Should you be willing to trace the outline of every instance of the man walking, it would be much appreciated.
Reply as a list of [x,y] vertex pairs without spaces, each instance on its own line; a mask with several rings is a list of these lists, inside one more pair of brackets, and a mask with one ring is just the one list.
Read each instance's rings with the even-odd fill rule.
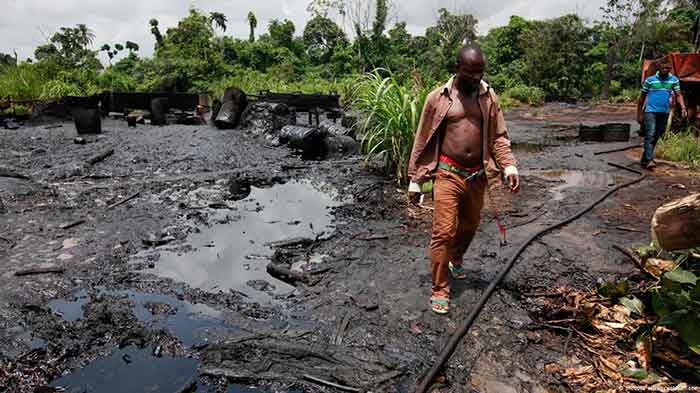
[[430,250],[432,266],[432,295],[430,300],[432,311],[443,315],[449,311],[449,272],[456,279],[462,279],[466,277],[462,264],[462,259],[478,228],[485,191],[488,185],[500,181],[501,170],[506,177],[511,193],[519,190],[519,178],[506,129],[504,117],[494,92],[482,79],[486,63],[483,53],[477,45],[468,45],[461,48],[457,54],[456,75],[443,86],[431,92],[427,97],[416,134],[408,170],[410,180],[409,193],[413,202],[420,193],[422,183],[434,177],[434,209]]
[[[664,61],[658,64],[658,72],[645,80],[642,87],[642,92],[638,101],[637,118],[638,123],[644,127],[644,151],[641,160],[641,166],[646,169],[653,169],[656,165],[654,161],[655,148],[659,140],[665,131],[671,106],[672,99],[674,94],[681,108],[683,118],[687,118],[687,111],[683,97],[680,93],[680,83],[678,78],[671,74],[672,67],[669,61]],[[646,100],[646,108],[644,106]]]

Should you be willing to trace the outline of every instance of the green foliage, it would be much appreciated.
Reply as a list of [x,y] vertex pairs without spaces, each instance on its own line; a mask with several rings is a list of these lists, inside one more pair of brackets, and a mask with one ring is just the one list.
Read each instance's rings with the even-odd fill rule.
[[687,258],[686,269],[679,267],[672,271],[665,273],[660,284],[652,290],[652,309],[658,317],[658,324],[672,327],[678,330],[681,337],[693,352],[700,354],[700,287],[697,283],[698,278],[694,272],[698,270],[698,261],[693,258]]
[[516,85],[507,91],[508,96],[520,102],[528,104],[532,106],[540,106],[544,104],[544,92],[541,88],[522,85]]
[[1,111],[2,114],[7,115],[13,116],[22,115],[26,115],[31,113],[31,109],[28,105],[18,104],[13,104]]
[[269,34],[274,46],[287,48],[291,50],[293,49],[293,41],[294,37],[295,27],[292,21],[285,19],[282,23],[274,18],[269,25]]
[[47,69],[41,65],[23,62],[16,66],[4,68],[0,70],[0,98],[5,98],[7,97],[20,100],[34,99],[40,96],[43,85],[50,79],[50,75]]
[[537,86],[543,89],[550,94],[562,96],[580,96],[582,86],[581,79],[585,72],[585,63],[581,62],[590,48],[589,31],[577,15],[567,15],[555,19],[533,22],[531,26],[523,35],[523,39],[525,47],[524,55],[528,78]]
[[700,168],[700,142],[697,136],[690,130],[678,133],[666,132],[657,146],[657,154],[661,157],[669,160],[683,163],[695,169]]
[[316,65],[328,63],[333,56],[334,52],[347,44],[347,39],[344,33],[337,24],[328,18],[321,16],[317,16],[308,21],[303,33],[303,42],[311,63]]
[[400,182],[405,182],[407,175],[407,165],[414,138],[425,100],[429,91],[423,86],[411,86],[400,83],[390,72],[385,78],[386,70],[377,70],[363,76],[357,81],[357,87],[353,94],[353,106],[365,113],[366,120],[363,125],[360,133],[362,140],[362,148],[368,160],[378,157],[385,157],[385,171],[394,174]]
[[0,70],[11,66],[16,66],[17,62],[16,58],[8,54],[2,53],[0,51]]
[[250,43],[255,41],[255,29],[257,26],[257,19],[255,15],[251,10],[247,15],[247,19],[249,24],[250,32],[249,39]]
[[269,73],[237,67],[235,70],[231,70],[231,75],[210,84],[205,90],[210,92],[215,96],[220,96],[227,87],[237,87],[250,94],[257,94],[258,92],[268,90],[278,92],[288,92],[321,93],[327,94],[332,93],[342,93],[348,91],[348,87],[352,85],[353,77],[347,77],[343,79],[330,80],[311,75],[307,78],[297,81],[291,81],[280,78],[278,74],[274,73]]

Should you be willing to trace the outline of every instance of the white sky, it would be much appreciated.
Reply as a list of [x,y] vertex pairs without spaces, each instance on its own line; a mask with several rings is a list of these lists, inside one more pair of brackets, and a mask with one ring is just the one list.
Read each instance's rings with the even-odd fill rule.
[[[33,51],[61,26],[73,26],[80,23],[86,24],[96,34],[94,45],[97,49],[104,44],[124,43],[127,39],[138,43],[141,48],[140,55],[152,55],[154,42],[148,23],[151,18],[158,19],[163,32],[188,13],[189,8],[193,6],[205,12],[218,11],[224,13],[228,19],[227,35],[243,38],[248,36],[247,13],[252,10],[258,19],[257,35],[264,32],[270,19],[290,19],[295,23],[297,35],[301,35],[305,22],[309,17],[306,8],[309,0],[259,0],[255,1],[233,0],[6,0],[0,0],[0,52],[12,54],[16,50],[21,60],[33,56]],[[455,12],[471,13],[479,19],[479,32],[484,33],[493,27],[506,24],[511,15],[519,15],[528,19],[554,17],[569,13],[576,13],[585,18],[592,19],[601,16],[600,8],[606,0],[394,0],[393,21],[405,21],[410,32],[415,35],[423,34],[426,27],[435,24],[438,9],[443,7]]]

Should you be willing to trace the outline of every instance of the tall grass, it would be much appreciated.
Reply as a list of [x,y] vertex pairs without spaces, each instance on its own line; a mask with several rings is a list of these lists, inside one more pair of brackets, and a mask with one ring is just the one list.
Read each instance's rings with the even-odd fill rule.
[[523,85],[517,85],[507,90],[507,96],[520,102],[528,104],[532,106],[542,106],[544,103],[545,94],[542,88]]
[[43,87],[49,79],[45,72],[40,68],[33,64],[23,63],[17,66],[10,66],[5,68],[0,71],[0,98],[12,98],[16,100],[25,100],[38,99],[42,93]]
[[363,113],[364,121],[361,125],[360,133],[363,152],[369,160],[379,157],[384,157],[384,166],[387,173],[395,175],[399,182],[405,183],[407,176],[407,168],[408,162],[423,106],[428,93],[429,89],[416,83],[412,84],[401,84],[391,72],[386,77],[387,72],[383,70],[377,70],[359,78],[356,89],[353,93],[352,106]]
[[683,132],[677,133],[666,132],[664,136],[659,143],[657,147],[657,154],[662,158],[673,161],[680,162],[689,166],[694,169],[700,169],[700,139],[693,134],[689,129]]

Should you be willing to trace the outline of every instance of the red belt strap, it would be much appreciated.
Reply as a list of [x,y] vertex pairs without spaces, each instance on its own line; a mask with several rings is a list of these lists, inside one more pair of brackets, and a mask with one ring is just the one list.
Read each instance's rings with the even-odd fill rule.
[[482,169],[481,165],[474,167],[469,168],[465,167],[449,157],[443,154],[442,153],[439,157],[439,162],[442,162],[448,164],[457,168],[468,172],[473,173],[477,172]]

